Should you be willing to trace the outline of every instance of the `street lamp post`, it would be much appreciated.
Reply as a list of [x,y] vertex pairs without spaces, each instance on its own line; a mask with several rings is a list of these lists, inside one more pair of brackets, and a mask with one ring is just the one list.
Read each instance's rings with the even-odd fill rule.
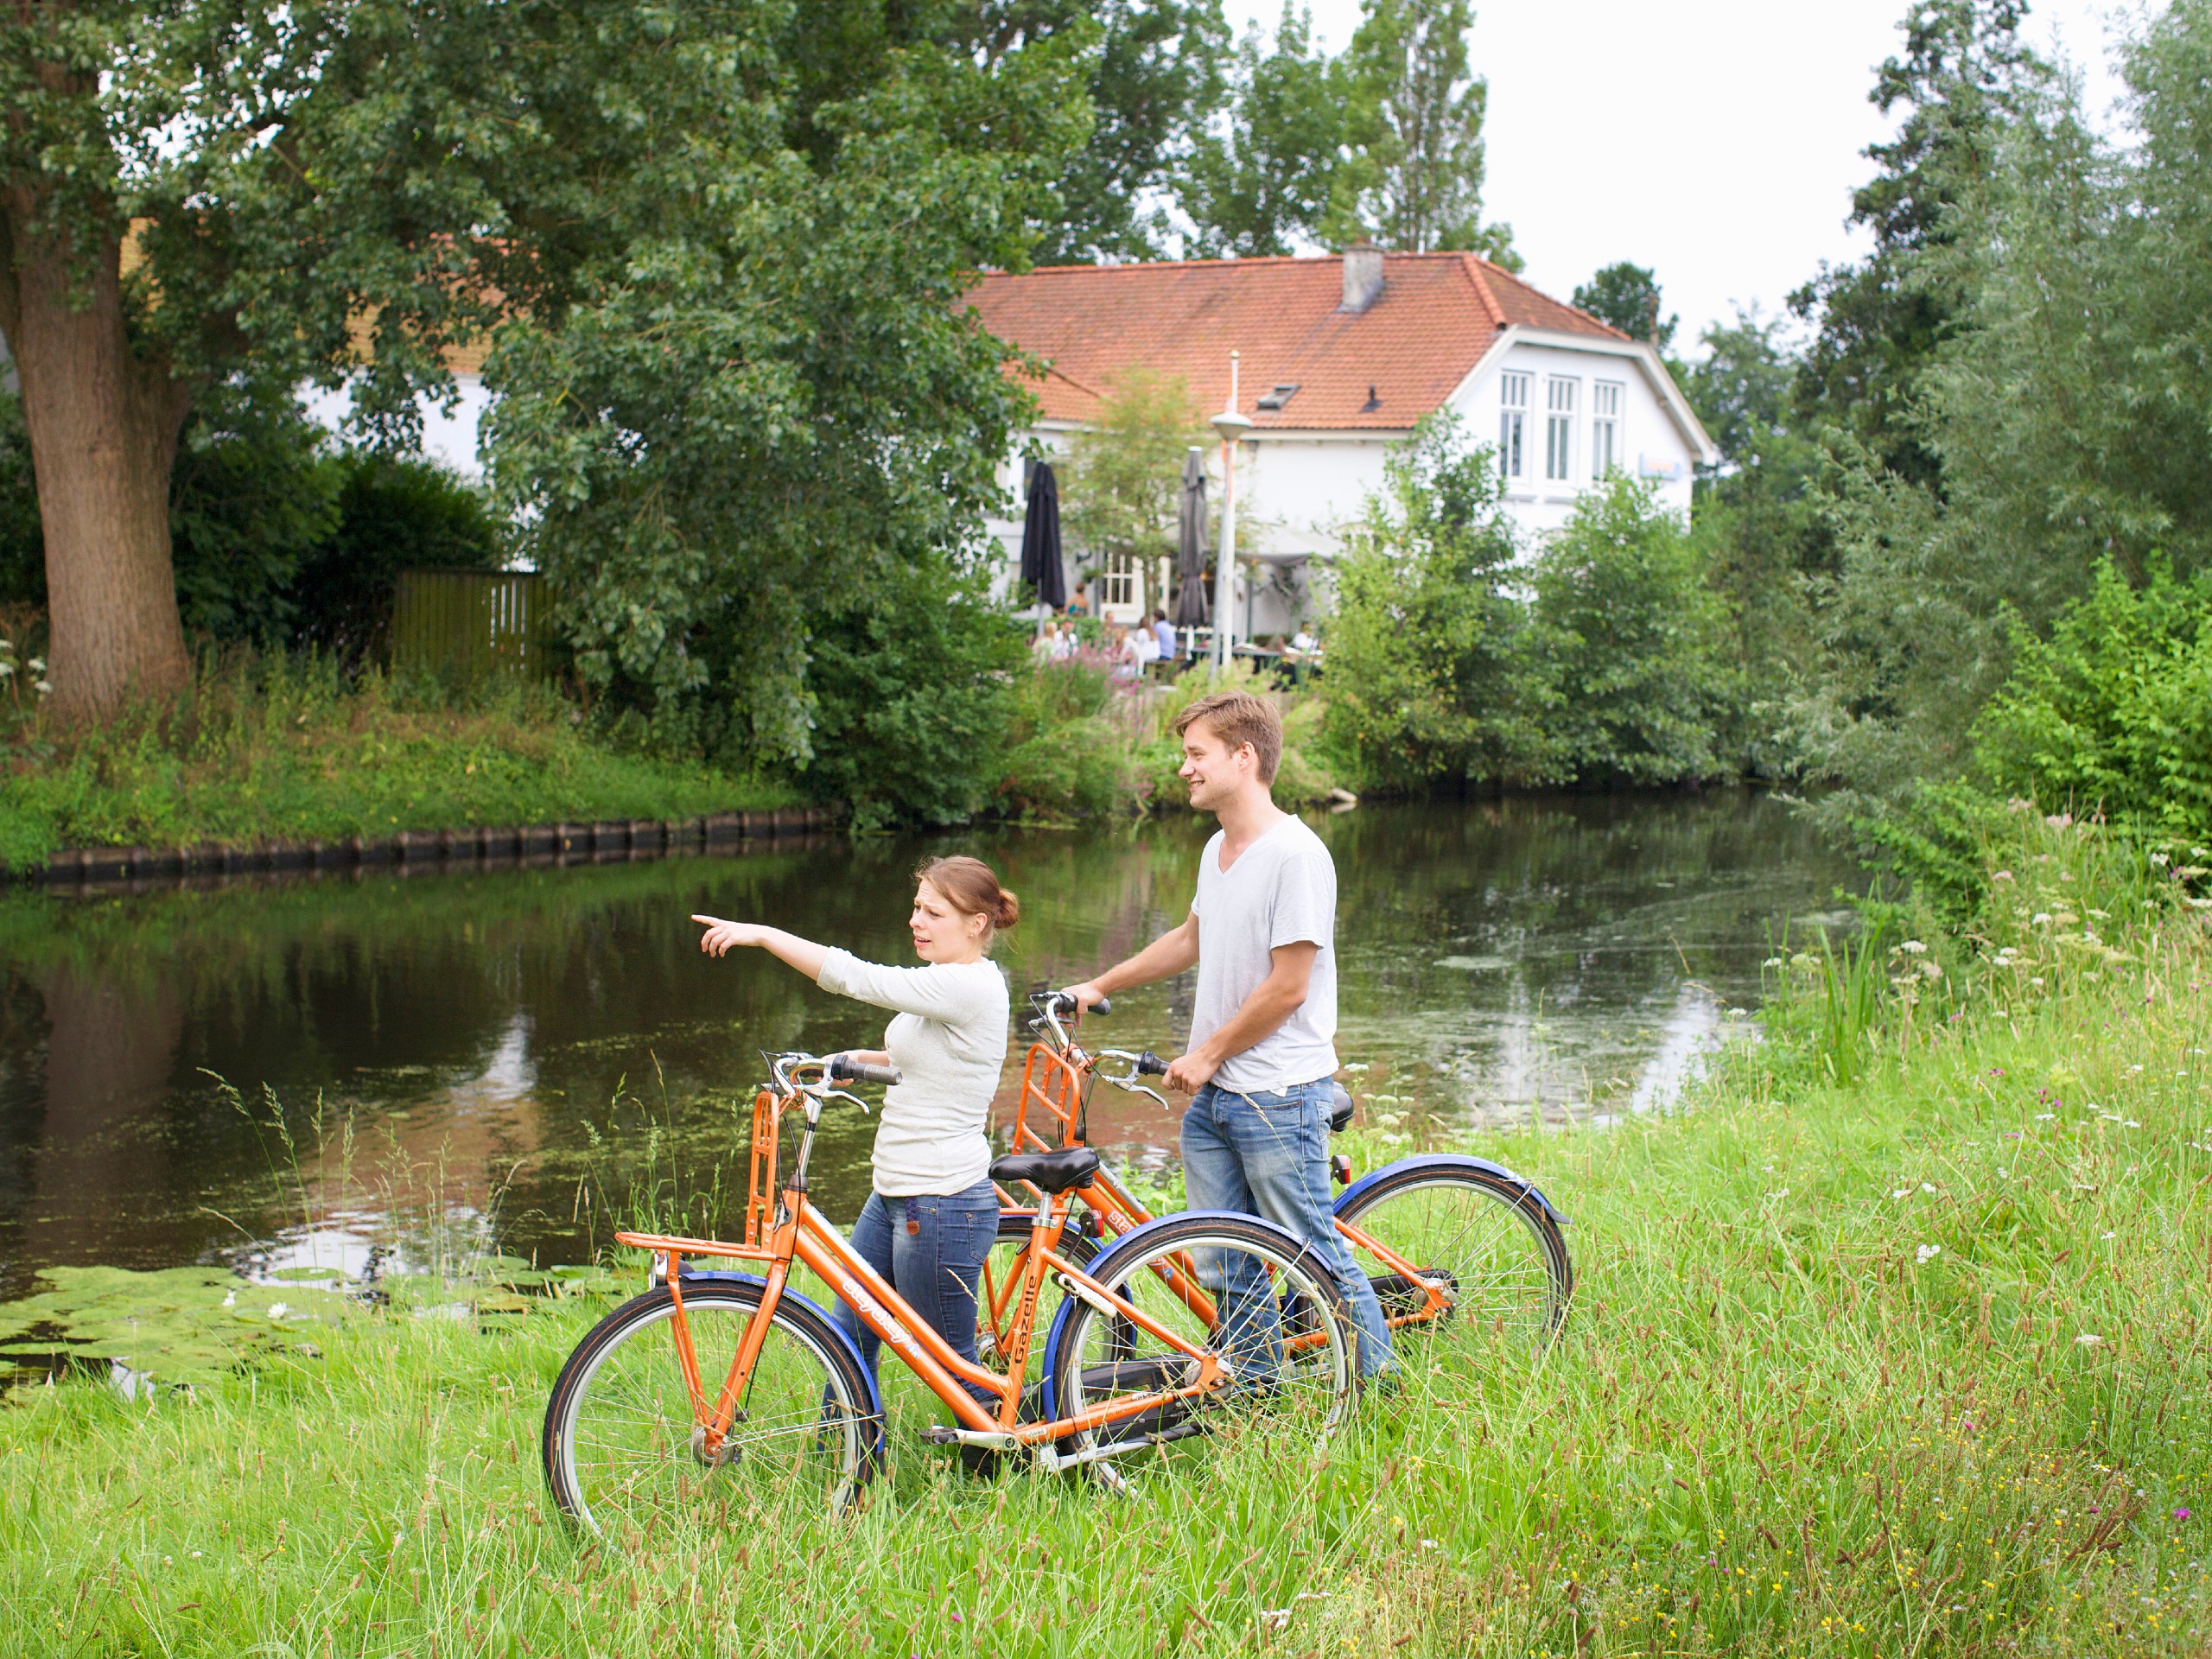
[[1211,425],[1223,442],[1224,490],[1221,548],[1217,561],[1214,609],[1215,624],[1213,660],[1217,671],[1227,667],[1232,619],[1235,537],[1235,446],[1254,423],[1237,410],[1239,353],[1231,352],[1232,383],[1228,407],[1211,418]]

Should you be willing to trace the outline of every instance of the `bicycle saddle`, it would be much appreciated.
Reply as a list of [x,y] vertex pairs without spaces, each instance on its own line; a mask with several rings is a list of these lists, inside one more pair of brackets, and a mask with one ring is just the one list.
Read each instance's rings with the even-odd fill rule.
[[1329,1122],[1329,1129],[1332,1134],[1344,1130],[1351,1122],[1355,1110],[1354,1099],[1341,1084],[1332,1084],[1333,1095]]
[[1100,1168],[1099,1154],[1089,1147],[1064,1147],[1049,1151],[1006,1155],[996,1160],[988,1168],[991,1179],[1002,1183],[1025,1182],[1047,1193],[1058,1193],[1086,1185]]

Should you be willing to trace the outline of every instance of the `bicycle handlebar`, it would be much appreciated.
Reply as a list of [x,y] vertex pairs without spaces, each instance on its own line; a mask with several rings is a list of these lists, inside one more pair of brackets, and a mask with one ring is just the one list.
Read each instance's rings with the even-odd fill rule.
[[897,1086],[901,1081],[901,1073],[897,1066],[880,1066],[855,1061],[841,1054],[831,1060],[828,1074],[831,1081]]

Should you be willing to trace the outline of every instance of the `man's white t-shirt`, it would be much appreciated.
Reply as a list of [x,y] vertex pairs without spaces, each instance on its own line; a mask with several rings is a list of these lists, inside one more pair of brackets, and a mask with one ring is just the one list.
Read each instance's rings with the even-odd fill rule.
[[1273,969],[1272,949],[1300,941],[1319,946],[1306,999],[1275,1033],[1222,1064],[1213,1081],[1236,1092],[1274,1091],[1328,1077],[1336,1071],[1337,973],[1333,938],[1337,886],[1332,858],[1319,836],[1298,817],[1287,816],[1243,850],[1226,873],[1219,868],[1224,834],[1217,831],[1203,850],[1192,912],[1198,918],[1200,963],[1189,1046],[1195,1048],[1230,1020]]

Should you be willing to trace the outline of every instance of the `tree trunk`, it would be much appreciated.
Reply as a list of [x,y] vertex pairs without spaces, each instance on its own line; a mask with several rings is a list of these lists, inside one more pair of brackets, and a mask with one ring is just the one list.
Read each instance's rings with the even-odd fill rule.
[[190,391],[170,378],[165,354],[150,358],[133,353],[126,332],[120,280],[120,241],[109,237],[99,249],[89,292],[71,290],[85,273],[60,238],[26,234],[28,203],[9,202],[16,264],[5,322],[16,364],[43,526],[49,610],[48,671],[55,713],[70,722],[106,718],[130,696],[169,694],[185,685],[189,669],[175,595],[168,523],[169,478]]

